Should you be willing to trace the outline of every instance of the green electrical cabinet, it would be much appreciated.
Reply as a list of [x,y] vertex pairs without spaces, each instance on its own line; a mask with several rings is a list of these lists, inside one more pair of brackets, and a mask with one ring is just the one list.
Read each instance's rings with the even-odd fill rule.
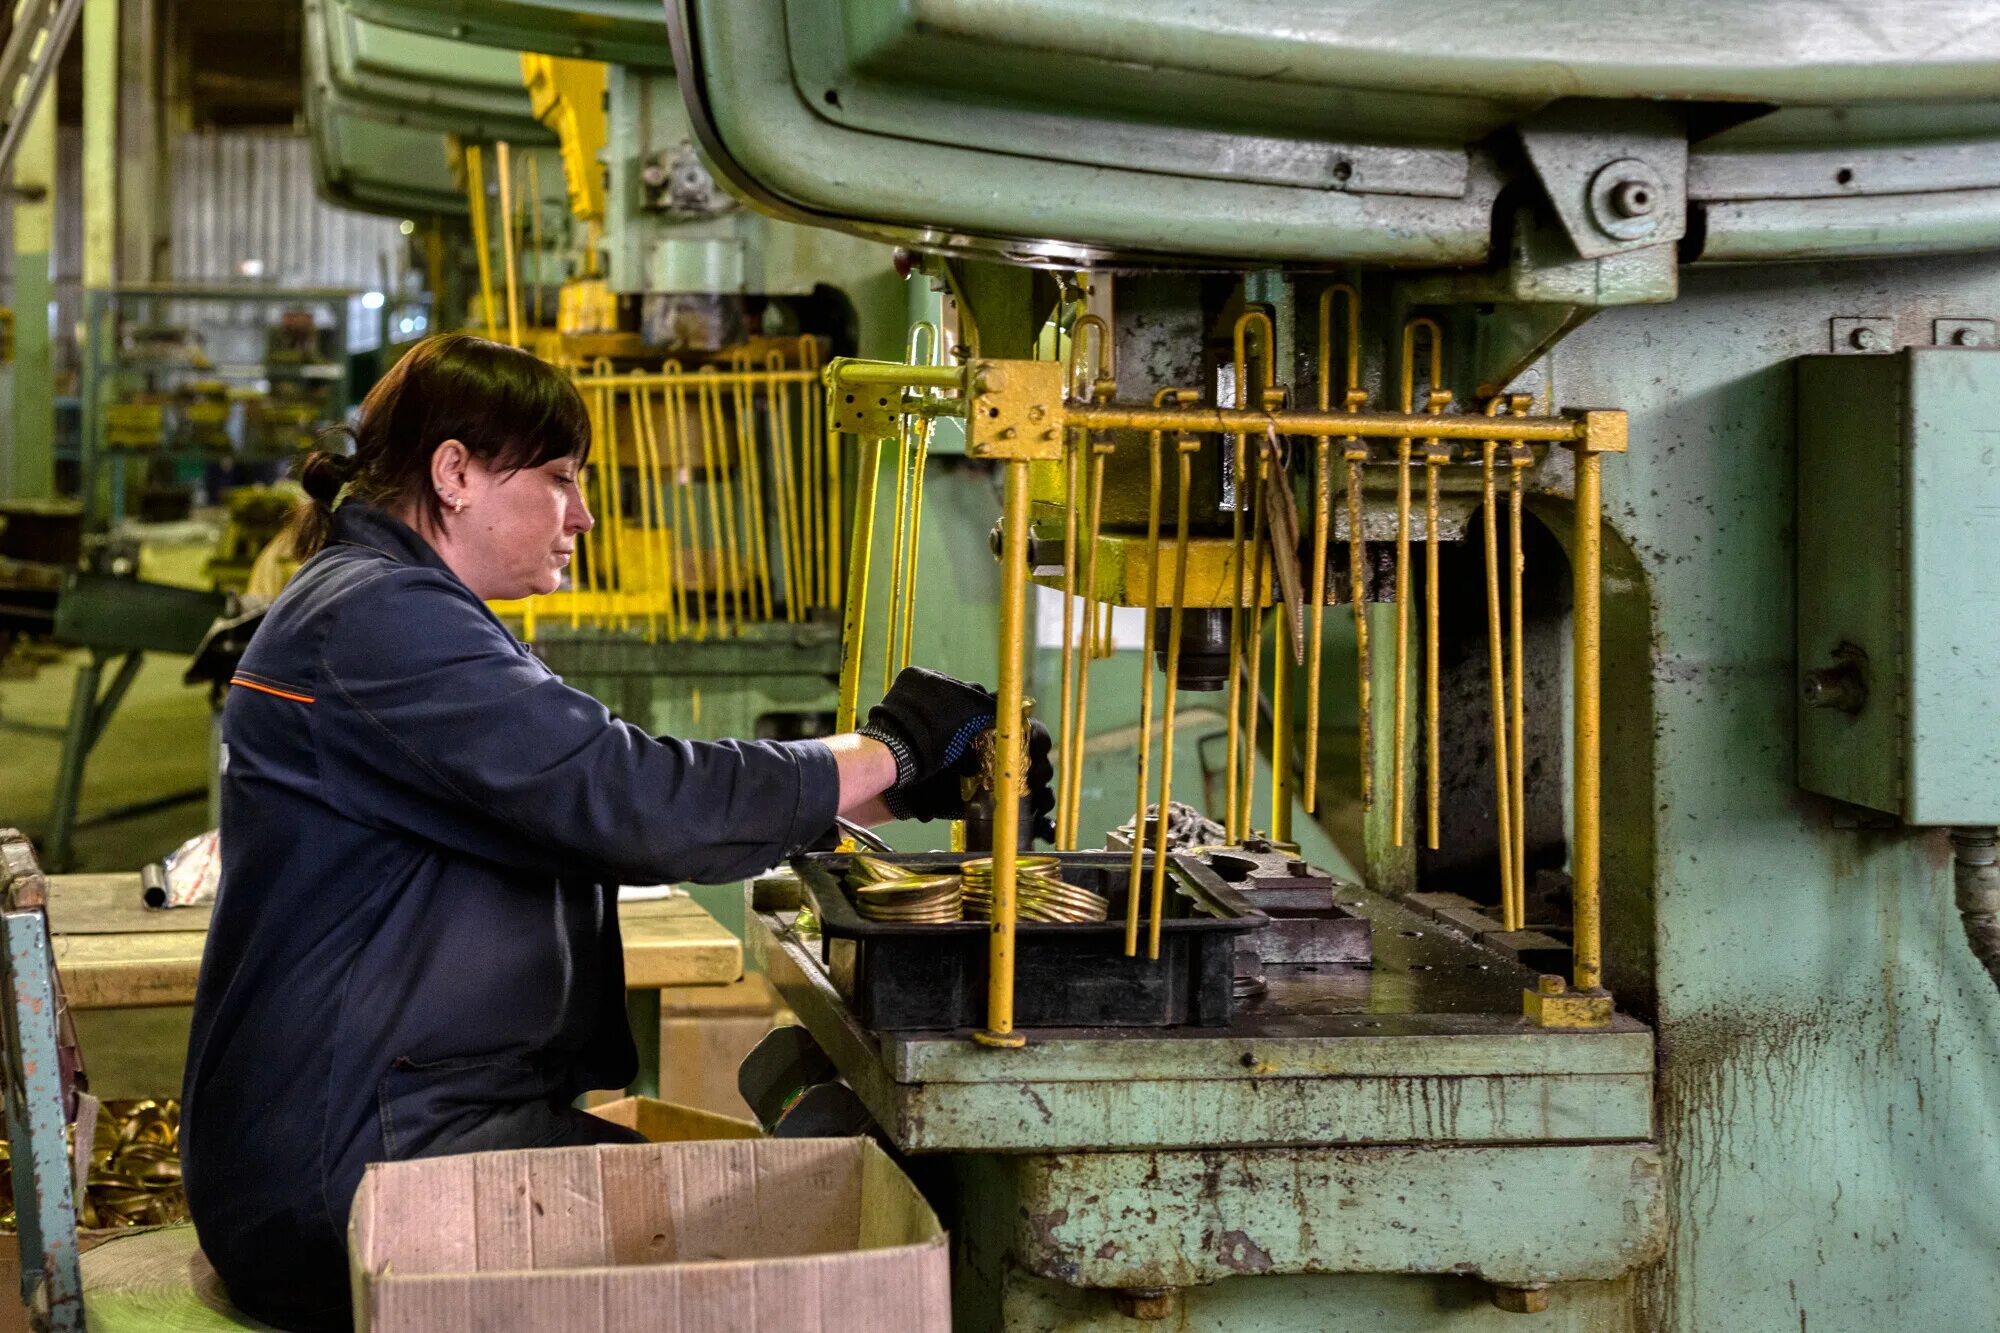
[[1993,556],[2000,528],[2000,351],[1932,346],[1888,354],[1808,356],[1799,363],[1798,565],[1799,781],[1805,788],[1920,825],[2000,824],[2000,564]]

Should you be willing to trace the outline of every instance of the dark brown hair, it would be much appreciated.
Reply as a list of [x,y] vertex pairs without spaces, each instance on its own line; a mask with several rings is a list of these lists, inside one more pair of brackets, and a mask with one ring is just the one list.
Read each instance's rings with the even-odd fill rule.
[[352,455],[316,448],[303,463],[298,478],[307,495],[290,528],[296,558],[303,561],[321,550],[329,539],[333,508],[342,495],[393,511],[413,502],[432,525],[442,520],[443,508],[429,478],[432,456],[441,443],[456,438],[473,455],[505,472],[537,467],[564,457],[587,457],[591,426],[581,397],[566,375],[528,352],[463,332],[432,336],[417,343],[365,396],[355,425],[339,430],[353,441]]

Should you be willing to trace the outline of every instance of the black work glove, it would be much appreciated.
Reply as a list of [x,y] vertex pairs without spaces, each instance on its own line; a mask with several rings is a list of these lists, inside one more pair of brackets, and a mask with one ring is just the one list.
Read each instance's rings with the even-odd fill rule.
[[973,739],[994,725],[998,703],[992,693],[979,686],[921,668],[907,667],[901,671],[883,700],[869,711],[867,723],[858,729],[859,734],[878,740],[890,749],[897,766],[896,790],[906,793],[920,784],[947,774],[973,753]]
[[[885,804],[896,818],[928,822],[934,819],[956,820],[964,817],[963,781],[978,776],[980,759],[975,749],[970,751],[946,771],[905,789],[893,789],[885,795]],[[1032,835],[1052,843],[1055,834],[1051,814],[1056,800],[1053,787],[1054,769],[1050,756],[1052,741],[1048,728],[1037,719],[1029,719],[1027,729],[1029,812]]]

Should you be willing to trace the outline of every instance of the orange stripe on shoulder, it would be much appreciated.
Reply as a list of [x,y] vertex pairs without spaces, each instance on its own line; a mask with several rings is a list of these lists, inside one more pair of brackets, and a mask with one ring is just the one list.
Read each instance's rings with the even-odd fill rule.
[[275,688],[247,679],[239,674],[231,678],[231,683],[276,697],[306,704],[314,704],[314,697]]

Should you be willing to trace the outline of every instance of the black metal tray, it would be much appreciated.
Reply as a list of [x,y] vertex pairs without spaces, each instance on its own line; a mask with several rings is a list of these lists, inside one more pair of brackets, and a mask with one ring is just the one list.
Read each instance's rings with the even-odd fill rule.
[[[1268,925],[1268,919],[1196,858],[1170,856],[1159,959],[1146,959],[1143,919],[1139,957],[1124,955],[1124,912],[1131,857],[1128,852],[1056,852],[1063,880],[1106,896],[1112,915],[1105,923],[1017,923],[1015,1025],[1024,1028],[1222,1026],[1231,1021],[1235,948],[1239,937]],[[990,928],[984,920],[937,924],[880,923],[861,918],[842,882],[853,856],[848,853],[813,853],[794,860],[820,920],[823,957],[832,979],[864,1025],[880,1031],[976,1028],[985,1024]],[[973,853],[881,854],[878,858],[920,873],[954,873]],[[1142,897],[1150,887],[1151,855],[1142,861]]]

